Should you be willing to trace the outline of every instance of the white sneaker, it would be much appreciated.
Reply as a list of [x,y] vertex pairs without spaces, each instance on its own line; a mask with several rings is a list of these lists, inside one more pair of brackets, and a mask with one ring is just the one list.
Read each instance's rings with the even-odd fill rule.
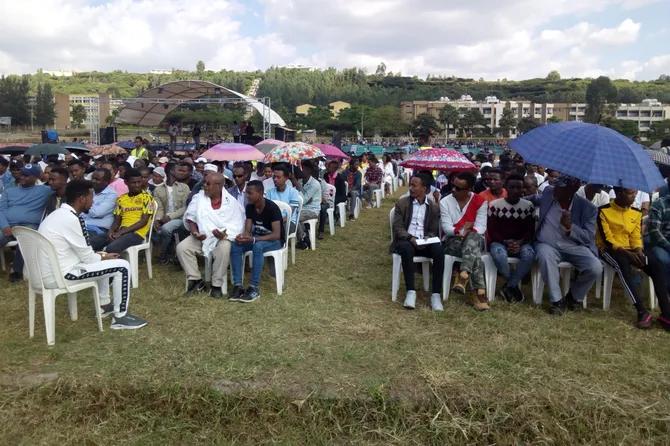
[[444,311],[444,310],[440,293],[433,293],[431,296],[431,306],[433,311],[441,312]]
[[408,290],[406,294],[406,297],[403,306],[408,309],[415,309],[416,297],[416,291],[414,290]]

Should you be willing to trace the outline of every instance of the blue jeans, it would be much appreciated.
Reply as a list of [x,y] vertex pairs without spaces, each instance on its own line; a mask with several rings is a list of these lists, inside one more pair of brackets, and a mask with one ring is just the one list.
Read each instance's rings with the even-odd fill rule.
[[489,246],[489,251],[492,258],[500,275],[505,278],[507,282],[506,286],[510,288],[517,288],[524,277],[530,272],[535,256],[535,252],[531,244],[525,244],[521,246],[520,251],[517,256],[512,257],[518,257],[519,261],[514,270],[511,270],[508,261],[508,256],[507,247],[503,244],[494,242]]
[[667,273],[670,273],[670,250],[659,246],[655,246],[651,247],[647,245],[647,247],[651,249],[653,253],[657,258],[664,266]]
[[261,274],[264,264],[264,253],[270,251],[276,250],[281,248],[281,244],[279,240],[273,241],[256,241],[256,243],[247,243],[243,244],[236,242],[233,243],[231,249],[231,255],[233,284],[236,286],[242,286],[242,269],[244,265],[244,256],[246,252],[253,251],[253,257],[250,286],[259,287]]

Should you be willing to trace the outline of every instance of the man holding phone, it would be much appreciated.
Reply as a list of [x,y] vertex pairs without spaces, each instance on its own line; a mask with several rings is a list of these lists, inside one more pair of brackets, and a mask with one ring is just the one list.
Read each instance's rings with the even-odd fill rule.
[[[127,261],[119,258],[119,254],[109,253],[95,253],[91,247],[88,232],[81,214],[89,211],[93,202],[93,184],[85,180],[73,180],[67,184],[65,191],[65,203],[45,218],[41,224],[38,231],[52,242],[56,250],[58,261],[66,281],[97,281],[102,304],[101,309],[103,317],[113,315],[111,329],[138,329],[147,325],[147,321],[127,313],[130,294],[129,279],[129,265]],[[45,284],[56,284],[47,258],[41,258],[40,262]],[[113,279],[113,302],[110,302],[109,279]]]

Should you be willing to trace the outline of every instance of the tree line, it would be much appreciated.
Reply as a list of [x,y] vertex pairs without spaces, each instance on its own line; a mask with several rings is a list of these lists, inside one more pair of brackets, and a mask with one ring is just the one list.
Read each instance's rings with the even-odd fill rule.
[[[255,79],[261,79],[257,97],[271,97],[273,107],[292,126],[299,128],[314,128],[320,133],[337,131],[387,135],[404,134],[414,128],[400,123],[398,106],[402,100],[435,100],[441,97],[457,98],[467,93],[475,100],[482,100],[487,96],[496,96],[502,100],[527,100],[535,102],[589,102],[589,87],[599,79],[562,79],[558,72],[551,72],[547,77],[517,81],[502,80],[490,81],[453,77],[429,76],[425,79],[387,72],[383,63],[372,75],[359,68],[314,70],[273,67],[264,71],[239,72],[226,70],[217,71],[207,70],[203,61],[198,61],[195,71],[175,70],[167,74],[129,73],[124,71],[75,73],[72,77],[58,77],[47,75],[40,70],[34,75],[0,77],[0,116],[11,116],[14,124],[27,126],[31,121],[40,126],[49,125],[53,120],[53,92],[69,94],[109,93],[114,98],[135,97],[147,90],[171,81],[197,79],[209,81],[245,93]],[[603,104],[640,102],[643,98],[655,98],[663,102],[670,102],[670,77],[664,75],[654,81],[607,80],[611,88],[610,93],[602,90]],[[487,129],[475,112],[460,113],[455,121],[451,110],[452,118],[441,116],[439,124],[457,126],[466,133],[506,132],[515,127],[526,130],[536,124],[532,119],[523,119],[519,122],[512,122],[511,116],[503,116],[499,129]],[[171,118],[209,123],[213,126],[222,126],[241,119],[243,112],[238,108],[209,107],[181,107]],[[331,115],[328,104],[336,100],[352,103],[351,109],[345,110],[336,118]],[[626,125],[612,120],[608,114],[600,112],[600,117],[589,116],[589,120],[622,127],[630,132]],[[316,106],[307,116],[295,115],[295,106],[306,103]]]

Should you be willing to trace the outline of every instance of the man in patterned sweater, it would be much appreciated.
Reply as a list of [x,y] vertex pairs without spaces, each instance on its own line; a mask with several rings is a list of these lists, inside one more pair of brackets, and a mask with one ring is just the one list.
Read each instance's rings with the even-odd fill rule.
[[[499,293],[509,302],[521,302],[524,297],[519,285],[521,281],[530,271],[535,255],[532,243],[535,228],[534,207],[530,201],[522,198],[524,185],[524,178],[516,173],[508,176],[505,182],[507,197],[491,201],[488,212],[487,233],[490,253],[500,275],[506,279],[506,283]],[[520,259],[515,269],[511,271],[508,261],[508,256]]]

